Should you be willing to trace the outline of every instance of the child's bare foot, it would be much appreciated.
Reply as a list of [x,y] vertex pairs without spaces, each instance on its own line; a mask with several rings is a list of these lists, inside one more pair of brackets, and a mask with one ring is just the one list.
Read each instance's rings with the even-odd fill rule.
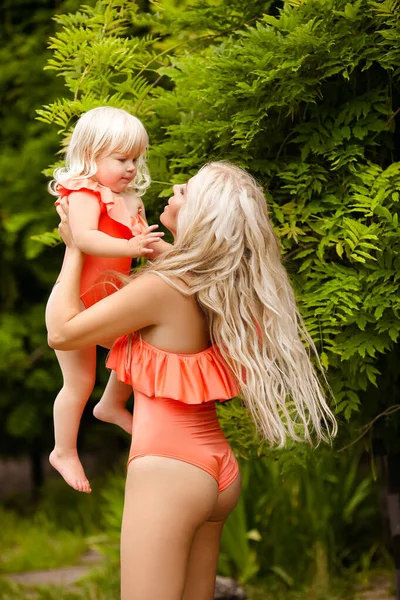
[[104,402],[100,401],[94,408],[93,413],[96,418],[102,421],[118,425],[120,427],[125,431],[130,434],[132,434],[132,415],[127,409],[117,405],[111,407]]
[[67,483],[75,490],[86,493],[91,493],[91,489],[90,484],[86,476],[76,451],[70,451],[64,452],[54,448],[49,457],[49,462],[61,475]]

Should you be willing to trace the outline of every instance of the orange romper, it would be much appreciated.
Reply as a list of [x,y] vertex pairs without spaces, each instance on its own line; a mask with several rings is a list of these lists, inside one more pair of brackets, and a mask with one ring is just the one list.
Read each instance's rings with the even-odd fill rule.
[[[91,179],[84,179],[80,180],[69,180],[58,186],[57,190],[61,199],[69,196],[71,192],[77,191],[86,192],[94,195],[98,200],[100,207],[98,230],[112,237],[129,240],[134,236],[141,234],[146,226],[146,223],[139,213],[136,218],[130,215],[122,197],[115,194],[109,189]],[[82,271],[80,290],[80,297],[86,308],[114,292],[119,285],[107,272],[115,271],[129,276],[132,261],[132,257],[120,257],[110,258],[86,255]],[[68,256],[67,248],[57,284],[61,278],[63,269]]]
[[216,479],[220,492],[228,487],[235,479],[239,472],[238,464],[220,426],[216,412],[216,400],[222,401],[232,399],[238,392],[234,377],[215,346],[194,354],[178,354],[159,349],[146,342],[137,334],[118,338],[111,349],[107,362],[107,367],[115,370],[119,380],[132,386],[135,394],[132,439],[128,464],[135,458],[152,455],[177,459],[199,467]]

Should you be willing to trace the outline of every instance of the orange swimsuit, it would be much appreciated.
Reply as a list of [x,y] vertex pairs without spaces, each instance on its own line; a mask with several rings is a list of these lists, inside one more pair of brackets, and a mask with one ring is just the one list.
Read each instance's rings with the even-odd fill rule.
[[[100,211],[98,230],[112,237],[129,240],[135,235],[142,233],[147,224],[139,213],[135,218],[130,215],[122,197],[115,194],[109,189],[91,179],[69,180],[58,186],[59,198],[68,197],[72,191],[83,191],[95,195],[99,202]],[[80,297],[86,308],[94,304],[104,297],[114,292],[120,284],[107,273],[113,271],[127,275],[130,271],[132,259],[128,257],[107,258],[103,257],[86,255],[83,267],[80,288]],[[63,265],[57,283],[61,280],[62,271],[68,257],[68,250],[66,250]]]
[[131,385],[135,393],[132,440],[128,464],[135,458],[152,455],[177,459],[198,466],[216,479],[220,492],[228,487],[238,475],[238,464],[218,422],[215,400],[223,401],[233,398],[238,392],[233,376],[215,346],[194,354],[178,354],[162,350],[151,345],[135,334],[118,338],[111,349],[107,362],[107,367],[115,370],[119,380]]

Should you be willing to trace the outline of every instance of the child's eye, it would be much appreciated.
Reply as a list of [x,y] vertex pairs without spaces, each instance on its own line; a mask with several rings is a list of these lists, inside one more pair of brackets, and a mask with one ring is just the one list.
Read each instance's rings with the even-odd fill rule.
[[120,162],[125,162],[131,160],[132,160],[133,163],[136,164],[138,160],[137,158],[131,159],[128,157],[124,157],[122,158],[121,158],[116,159]]
[[184,186],[180,186],[179,190],[181,195],[184,195],[185,191],[185,187]]

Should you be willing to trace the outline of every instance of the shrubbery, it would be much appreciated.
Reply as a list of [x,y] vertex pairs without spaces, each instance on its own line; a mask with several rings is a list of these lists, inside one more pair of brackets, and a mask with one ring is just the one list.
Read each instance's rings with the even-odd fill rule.
[[[399,111],[400,18],[398,0],[375,2],[371,0],[289,0],[283,3],[210,0],[182,6],[180,13],[172,0],[152,4],[148,14],[128,0],[100,0],[94,7],[84,6],[76,13],[57,17],[58,33],[51,39],[52,57],[47,66],[65,79],[66,94],[39,110],[39,120],[57,125],[64,145],[78,115],[102,103],[123,107],[142,118],[151,138],[150,167],[154,183],[145,199],[149,221],[156,221],[170,184],[186,179],[208,160],[227,159],[248,169],[264,188],[273,221],[306,323],[315,341],[335,397],[335,409],[341,423],[339,445],[355,440],[361,432],[356,427],[396,408],[398,378],[399,294],[400,263],[399,252],[400,145],[396,127]],[[221,567],[235,571],[245,579],[250,572],[266,573],[270,568],[289,585],[292,576],[317,578],[322,562],[327,568],[360,563],[363,550],[345,537],[354,509],[362,520],[366,500],[373,493],[369,476],[356,476],[358,454],[351,448],[343,459],[320,450],[314,455],[302,446],[276,453],[259,446],[242,408],[234,402],[220,410],[222,423],[239,456],[266,455],[253,468],[252,490],[242,508],[246,513],[246,526],[255,537],[249,544],[248,562],[240,567],[224,552]],[[272,513],[285,509],[291,517],[295,506],[305,518],[288,528],[282,547],[274,537]],[[298,549],[303,544],[310,548],[314,573],[306,573],[300,550],[295,551],[289,574],[290,545]],[[395,446],[399,420],[393,415],[385,432],[385,444]],[[271,486],[282,499],[278,508],[272,506]],[[300,528],[306,523],[315,528],[307,538]],[[343,554],[345,546],[352,549],[349,557]],[[280,524],[287,513],[275,517]],[[257,524],[250,515],[261,515]],[[290,532],[300,537],[293,542]]]

